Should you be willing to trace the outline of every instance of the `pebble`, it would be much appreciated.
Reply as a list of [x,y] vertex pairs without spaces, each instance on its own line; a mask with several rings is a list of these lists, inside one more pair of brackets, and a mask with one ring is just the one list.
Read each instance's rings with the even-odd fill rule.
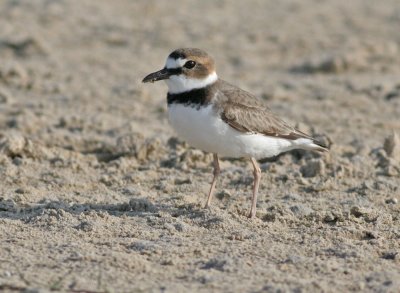
[[400,159],[400,139],[397,133],[393,132],[392,134],[387,137],[386,137],[384,142],[383,147],[387,155],[396,159]]
[[129,201],[129,206],[131,207],[132,211],[143,212],[155,212],[156,210],[156,208],[148,199],[144,198],[134,198]]
[[29,86],[30,82],[31,82],[28,74],[25,68],[23,67],[18,63],[9,63],[4,65],[4,62],[0,68],[0,80],[3,80],[6,84],[10,85],[14,85],[18,87],[25,88]]
[[11,102],[12,101],[12,97],[10,92],[4,88],[0,88],[0,104],[6,104]]
[[303,217],[308,216],[314,212],[313,209],[305,205],[301,204],[297,204],[290,207],[290,209],[293,213],[294,214],[298,217]]
[[322,175],[325,174],[325,163],[320,159],[313,159],[309,161],[305,165],[300,168],[300,172],[302,173],[303,177],[314,177],[318,175]]
[[161,142],[159,138],[155,137],[154,138],[150,138],[146,140],[143,144],[138,147],[136,154],[137,159],[144,161],[150,158],[156,157],[158,158],[161,152],[163,147]]
[[82,221],[80,224],[75,227],[76,229],[81,230],[85,232],[90,232],[94,230],[94,228],[95,228],[93,223],[88,221]]
[[385,203],[390,204],[397,204],[398,203],[398,199],[396,198],[389,198],[391,199],[386,199]]
[[355,206],[351,208],[350,213],[354,216],[358,218],[362,217],[365,221],[369,222],[373,222],[376,221],[379,215],[379,213],[375,210],[368,208]]
[[16,132],[10,132],[0,139],[0,152],[2,152],[9,156],[13,157],[22,154],[25,146],[26,144],[26,140],[20,133]]

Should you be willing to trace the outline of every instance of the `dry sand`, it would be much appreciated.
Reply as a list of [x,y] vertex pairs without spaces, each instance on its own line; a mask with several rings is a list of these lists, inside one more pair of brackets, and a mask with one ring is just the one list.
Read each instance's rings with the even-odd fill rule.
[[[400,1],[327,1],[123,1],[88,0],[82,1],[30,1],[2,0],[0,9],[0,292],[45,292],[52,291],[93,292],[341,292],[349,291],[400,292],[400,145],[398,137],[389,138],[393,131],[400,134]],[[216,57],[220,76],[266,99],[273,110],[304,130],[332,144],[329,156],[296,151],[262,163],[263,172],[256,221],[245,218],[250,206],[252,176],[250,162],[243,160],[224,160],[217,195],[210,211],[202,208],[212,175],[211,156],[191,148],[175,136],[167,121],[164,84],[143,85],[140,80],[148,73],[161,68],[169,51],[182,46],[201,47]]]

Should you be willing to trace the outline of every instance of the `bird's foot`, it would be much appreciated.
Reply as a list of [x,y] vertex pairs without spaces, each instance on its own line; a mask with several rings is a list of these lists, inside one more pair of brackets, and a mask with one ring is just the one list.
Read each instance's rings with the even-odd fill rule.
[[256,212],[254,211],[250,211],[249,215],[248,216],[249,219],[255,219],[256,217]]

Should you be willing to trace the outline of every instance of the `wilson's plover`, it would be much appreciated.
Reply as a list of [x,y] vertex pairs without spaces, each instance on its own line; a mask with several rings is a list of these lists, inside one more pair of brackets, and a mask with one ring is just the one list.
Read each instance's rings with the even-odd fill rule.
[[165,80],[168,86],[168,92],[167,97],[169,120],[176,132],[192,146],[213,154],[214,174],[211,186],[205,206],[209,206],[214,192],[217,179],[220,173],[219,161],[218,156],[231,157],[235,158],[246,157],[250,159],[254,169],[254,180],[252,202],[249,217],[253,219],[256,215],[256,204],[261,172],[260,168],[256,160],[274,156],[293,149],[302,149],[318,151],[327,151],[327,147],[308,135],[289,125],[274,114],[262,101],[251,94],[219,78],[216,73],[215,63],[212,57],[202,50],[193,48],[184,48],[173,51],[168,57],[164,68],[148,75],[143,79],[143,83]]

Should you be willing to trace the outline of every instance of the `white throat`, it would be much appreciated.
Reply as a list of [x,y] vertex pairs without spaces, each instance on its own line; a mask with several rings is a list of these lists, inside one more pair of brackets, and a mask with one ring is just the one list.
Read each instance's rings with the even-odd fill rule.
[[183,74],[179,75],[174,75],[165,81],[168,86],[168,92],[171,94],[176,94],[185,92],[205,87],[216,82],[218,78],[217,74],[214,72],[202,79],[188,78],[184,75]]

